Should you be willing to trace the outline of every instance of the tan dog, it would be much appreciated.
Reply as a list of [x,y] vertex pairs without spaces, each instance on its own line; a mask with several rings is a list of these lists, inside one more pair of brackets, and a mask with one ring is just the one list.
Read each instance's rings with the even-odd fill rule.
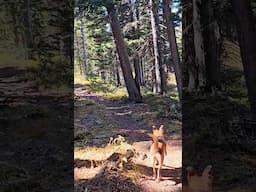
[[[153,177],[159,182],[161,178],[160,170],[161,170],[163,163],[164,159],[164,155],[168,154],[167,153],[166,146],[166,142],[164,138],[164,134],[163,125],[161,125],[161,126],[158,130],[154,125],[153,128],[153,132],[152,134],[148,134],[152,139],[153,142],[150,148],[151,157],[153,162]],[[157,175],[156,173],[156,164],[158,164],[158,166]]]
[[213,177],[210,173],[212,166],[210,165],[208,165],[204,170],[201,176],[199,176],[196,170],[192,167],[187,167],[187,177],[188,185],[182,187],[182,191],[185,192],[211,192],[213,191],[212,186]]

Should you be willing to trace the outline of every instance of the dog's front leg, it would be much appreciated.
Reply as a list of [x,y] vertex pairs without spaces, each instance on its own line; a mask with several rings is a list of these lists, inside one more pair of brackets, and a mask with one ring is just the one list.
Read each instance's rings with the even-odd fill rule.
[[161,155],[161,160],[160,158],[158,167],[157,178],[157,182],[160,182],[161,177],[161,173],[160,173],[162,168],[163,162],[163,155]]
[[160,162],[158,166],[157,177],[156,181],[159,182],[160,182],[160,175],[161,165]]

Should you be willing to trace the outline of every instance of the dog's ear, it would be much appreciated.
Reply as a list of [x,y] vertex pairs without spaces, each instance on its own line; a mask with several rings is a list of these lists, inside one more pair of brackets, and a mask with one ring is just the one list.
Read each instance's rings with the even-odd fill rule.
[[153,134],[158,134],[159,129],[154,125],[153,127],[152,125],[152,130]]
[[206,166],[202,174],[203,177],[209,177],[211,175],[212,165],[207,165],[209,166]]
[[164,133],[164,125],[161,125],[159,129],[161,135],[165,134]]

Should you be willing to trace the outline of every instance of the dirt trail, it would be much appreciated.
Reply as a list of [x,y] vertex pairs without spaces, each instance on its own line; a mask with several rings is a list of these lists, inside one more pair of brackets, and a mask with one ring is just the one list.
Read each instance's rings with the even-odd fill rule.
[[[154,192],[170,192],[181,191],[181,172],[182,152],[181,139],[180,135],[167,135],[168,140],[167,145],[167,155],[164,161],[164,165],[162,169],[162,181],[158,183],[152,179],[152,164],[150,158],[149,150],[151,142],[146,133],[151,131],[151,125],[145,120],[138,120],[134,114],[137,113],[148,113],[150,107],[145,103],[139,104],[123,103],[116,101],[105,100],[102,96],[95,94],[88,93],[86,90],[80,88],[75,90],[75,96],[81,100],[86,99],[93,102],[99,107],[104,109],[104,117],[106,117],[119,129],[113,131],[113,136],[117,134],[124,136],[127,141],[136,149],[136,151],[142,154],[146,154],[147,159],[134,159],[137,169],[143,174],[132,176],[135,181],[136,185],[141,188],[137,191]],[[83,182],[99,172],[99,167],[93,169],[84,167],[75,168],[75,175],[76,191],[81,191],[79,187],[84,186],[88,186],[88,182]],[[91,121],[87,119],[87,121],[80,122],[85,127]],[[77,110],[81,107],[81,111],[84,106],[79,106]],[[94,115],[103,115],[103,114],[96,114]],[[79,122],[78,118],[75,122]],[[95,117],[91,116],[92,120]]]

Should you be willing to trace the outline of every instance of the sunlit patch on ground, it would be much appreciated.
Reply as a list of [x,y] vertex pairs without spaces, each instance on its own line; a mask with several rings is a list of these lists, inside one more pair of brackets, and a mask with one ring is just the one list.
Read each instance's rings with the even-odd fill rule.
[[[156,192],[165,191],[180,191],[181,185],[181,114],[180,105],[178,101],[173,77],[169,77],[171,82],[167,85],[171,87],[170,92],[163,96],[153,95],[146,88],[142,88],[142,92],[144,96],[144,102],[139,104],[130,103],[127,99],[127,90],[123,87],[116,88],[108,87],[98,80],[81,85],[75,85],[75,142],[74,165],[75,191],[84,191],[86,186],[89,191],[96,191],[102,189],[103,184],[114,190],[124,187],[121,191],[125,190],[128,182],[129,188],[125,191],[152,191]],[[149,150],[151,143],[147,133],[151,132],[153,124],[164,124],[166,129],[167,145],[168,155],[166,156],[162,170],[162,182],[156,183],[152,177],[152,164]],[[129,150],[133,152],[133,156],[127,159],[126,155]],[[103,88],[108,92],[101,91],[97,91],[98,88]],[[92,85],[96,86],[92,90]],[[116,183],[119,183],[119,188]]]
[[162,169],[162,180],[160,183],[156,183],[152,177],[152,163],[150,157],[149,149],[152,141],[146,141],[136,142],[131,145],[125,142],[114,145],[110,144],[103,147],[85,147],[84,149],[76,150],[74,154],[75,166],[74,170],[74,174],[75,182],[78,183],[84,180],[94,180],[103,175],[105,171],[110,168],[103,163],[96,164],[92,168],[92,160],[100,162],[101,161],[106,161],[112,154],[117,153],[125,154],[128,149],[134,151],[134,156],[130,162],[132,167],[128,168],[119,169],[114,169],[114,172],[118,172],[124,176],[131,179],[131,181],[140,187],[142,191],[162,191],[166,188],[168,188],[172,191],[178,191],[181,187],[181,141],[179,136],[174,136],[172,140],[167,141],[167,155],[164,161],[164,165]]

